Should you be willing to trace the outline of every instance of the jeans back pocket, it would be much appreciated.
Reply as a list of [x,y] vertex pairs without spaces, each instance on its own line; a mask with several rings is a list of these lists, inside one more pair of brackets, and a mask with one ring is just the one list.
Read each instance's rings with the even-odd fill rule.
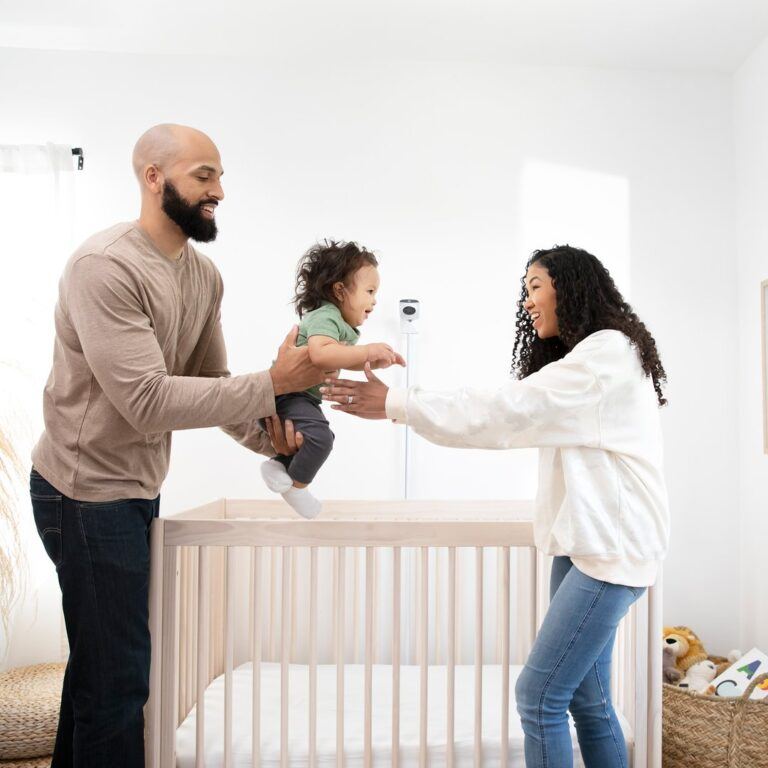
[[46,552],[56,567],[62,562],[62,520],[63,498],[61,494],[57,494],[54,488],[44,481],[34,482],[30,493],[34,518],[38,532]]

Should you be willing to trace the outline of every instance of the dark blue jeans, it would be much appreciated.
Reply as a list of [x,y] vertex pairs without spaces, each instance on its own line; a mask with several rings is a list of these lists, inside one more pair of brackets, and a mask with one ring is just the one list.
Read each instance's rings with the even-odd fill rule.
[[516,702],[525,736],[525,768],[573,768],[573,754],[567,712],[572,714],[584,765],[588,768],[627,768],[627,752],[623,734],[611,701],[610,688],[611,657],[618,623],[644,591],[645,587],[630,587],[596,580],[578,570],[568,557],[554,557],[550,586],[550,605],[529,656],[516,684]]
[[159,500],[129,499],[95,503],[77,501],[64,496],[33,469],[30,478],[30,492],[36,526],[47,553],[55,566],[62,593],[63,609],[70,651],[63,684],[60,711],[52,768],[139,768],[144,766],[144,726],[143,709],[149,693],[150,639],[148,620],[149,552],[149,529],[159,510]]

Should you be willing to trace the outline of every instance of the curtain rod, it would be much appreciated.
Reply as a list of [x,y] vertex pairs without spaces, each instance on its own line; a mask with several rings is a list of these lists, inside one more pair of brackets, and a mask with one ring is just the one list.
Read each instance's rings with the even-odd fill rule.
[[71,148],[72,155],[78,157],[78,161],[77,168],[79,170],[83,170],[84,166],[84,154],[83,149],[79,147]]

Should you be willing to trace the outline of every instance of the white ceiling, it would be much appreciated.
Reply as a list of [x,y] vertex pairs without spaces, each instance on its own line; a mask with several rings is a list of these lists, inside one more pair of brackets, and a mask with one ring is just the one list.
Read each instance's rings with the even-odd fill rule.
[[768,33],[768,0],[377,0],[123,0],[0,0],[0,47],[178,53],[196,56],[245,55],[274,60],[340,60],[352,65],[357,60],[430,59],[484,60],[519,65],[590,66],[690,72],[734,72]]

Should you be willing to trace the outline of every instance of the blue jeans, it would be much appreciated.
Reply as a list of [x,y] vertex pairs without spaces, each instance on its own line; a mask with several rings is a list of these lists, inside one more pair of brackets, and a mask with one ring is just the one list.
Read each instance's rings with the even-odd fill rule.
[[611,657],[618,623],[646,588],[618,585],[594,579],[579,571],[568,557],[554,557],[550,589],[550,605],[525,666],[516,683],[516,702],[525,736],[525,763],[527,768],[573,768],[573,753],[567,713],[569,709],[574,721],[581,753],[586,768],[626,768],[628,761],[624,737],[611,701],[610,688]]
[[70,654],[65,672],[52,768],[144,768],[144,729],[143,708],[149,693],[150,639],[148,622],[149,532],[152,521],[159,514],[159,500],[129,499],[95,503],[77,501],[64,496],[33,469],[30,478],[30,492],[36,527],[49,557],[55,565],[61,590]]

